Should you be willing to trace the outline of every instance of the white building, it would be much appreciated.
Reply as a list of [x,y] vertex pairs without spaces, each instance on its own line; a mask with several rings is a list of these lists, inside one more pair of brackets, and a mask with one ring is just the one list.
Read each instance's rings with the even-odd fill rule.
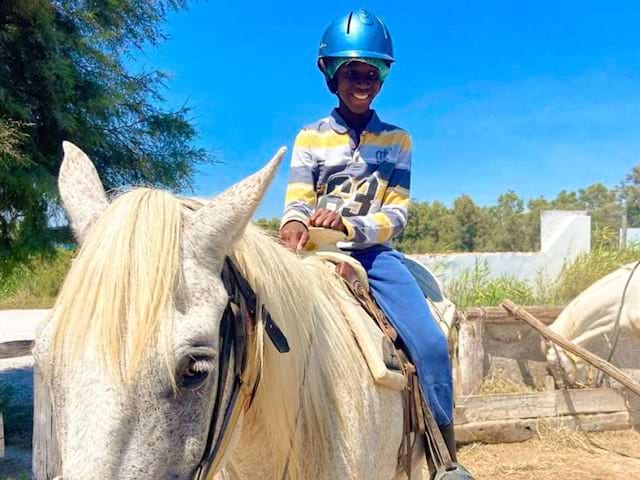
[[591,240],[591,218],[586,211],[551,211],[541,212],[541,248],[540,252],[460,253],[438,254],[415,254],[409,256],[428,267],[446,284],[451,279],[458,277],[462,272],[474,269],[479,262],[487,263],[492,278],[505,276],[521,280],[533,282],[541,275],[554,280],[558,275],[564,263],[572,260],[581,253],[590,252]]

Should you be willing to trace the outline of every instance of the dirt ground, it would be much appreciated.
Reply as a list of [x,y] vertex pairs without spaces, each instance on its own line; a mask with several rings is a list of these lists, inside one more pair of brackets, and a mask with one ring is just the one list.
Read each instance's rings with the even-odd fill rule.
[[567,430],[549,430],[538,437],[522,443],[487,445],[474,444],[463,447],[459,454],[459,459],[474,475],[477,480],[623,480],[640,479],[640,432],[634,430],[596,433],[579,433]]
[[[625,431],[583,434],[569,431],[554,430],[524,443],[487,445],[475,444],[463,447],[459,454],[460,460],[474,475],[477,480],[629,480],[640,479],[640,431]],[[13,480],[26,479],[30,464],[29,452],[15,449],[8,449],[7,458],[0,460],[0,479]]]

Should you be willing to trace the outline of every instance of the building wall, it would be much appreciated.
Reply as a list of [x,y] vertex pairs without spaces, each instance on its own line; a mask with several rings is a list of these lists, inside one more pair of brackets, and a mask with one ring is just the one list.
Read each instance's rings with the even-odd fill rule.
[[540,252],[466,253],[436,254],[415,254],[410,256],[433,271],[445,284],[465,271],[473,269],[477,264],[487,262],[491,277],[507,276],[521,280],[534,282],[541,274],[552,280],[557,277],[565,261],[570,261],[581,253],[590,251],[591,241],[591,217],[584,211],[546,211],[541,213],[541,248]]
[[[626,243],[627,245],[634,244],[640,244],[640,228],[627,228],[626,233]],[[620,240],[622,240],[622,228],[620,231]]]

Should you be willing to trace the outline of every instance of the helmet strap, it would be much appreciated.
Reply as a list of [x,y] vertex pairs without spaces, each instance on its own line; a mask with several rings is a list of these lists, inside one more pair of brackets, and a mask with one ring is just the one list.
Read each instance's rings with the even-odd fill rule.
[[338,95],[337,94],[338,88],[338,84],[336,78],[334,77],[335,78],[327,79],[326,82],[328,87],[331,93]]

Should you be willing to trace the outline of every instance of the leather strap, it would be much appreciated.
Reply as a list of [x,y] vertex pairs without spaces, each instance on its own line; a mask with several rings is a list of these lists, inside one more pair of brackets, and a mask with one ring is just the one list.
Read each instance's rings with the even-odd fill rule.
[[408,480],[411,480],[412,453],[418,434],[425,434],[425,448],[430,453],[436,467],[448,471],[454,467],[448,448],[434,418],[425,395],[422,391],[418,379],[416,369],[398,343],[398,334],[385,315],[362,285],[357,274],[351,265],[345,261],[336,265],[336,271],[344,280],[350,290],[365,310],[376,322],[381,330],[392,343],[396,350],[396,355],[402,366],[402,371],[406,378],[407,385],[403,391],[403,439],[399,451],[398,464],[404,467]]
[[398,337],[397,332],[363,286],[353,267],[348,262],[341,262],[336,265],[336,272],[344,279],[347,286],[366,312],[374,319],[386,338],[388,343],[395,351],[394,357],[399,360],[400,369],[407,380],[407,385],[402,392],[403,410],[403,434],[398,456],[398,464],[403,466],[408,479],[411,480],[412,474],[412,467],[413,449],[415,445],[416,437],[415,433],[420,431],[419,425],[416,421],[416,404],[414,398],[413,387],[415,375],[415,367],[410,363],[405,354],[396,344]]
[[[424,391],[419,399],[423,415],[425,428],[426,446],[430,453],[436,469],[442,469],[449,471],[454,468],[451,456],[445,441],[432,413],[431,409],[428,404]],[[421,390],[418,384],[417,389]]]
[[362,307],[371,315],[385,335],[390,338],[393,343],[398,337],[396,330],[389,322],[384,314],[378,307],[362,284],[354,268],[348,262],[341,262],[336,265],[336,271],[345,281],[349,289],[357,300],[361,303]]
[[[230,440],[229,432],[233,430],[242,410],[250,407],[261,377],[259,369],[248,364],[248,352],[256,346],[257,296],[247,281],[239,272],[230,258],[226,257],[221,276],[225,288],[229,297],[220,325],[219,338],[218,378],[215,399],[203,455],[193,474],[193,480],[205,480],[209,472],[217,470]],[[288,341],[263,304],[260,318],[265,324],[265,330],[277,350],[282,353],[289,351]],[[225,392],[230,383],[232,389],[225,399]],[[232,355],[235,368],[230,369]]]

